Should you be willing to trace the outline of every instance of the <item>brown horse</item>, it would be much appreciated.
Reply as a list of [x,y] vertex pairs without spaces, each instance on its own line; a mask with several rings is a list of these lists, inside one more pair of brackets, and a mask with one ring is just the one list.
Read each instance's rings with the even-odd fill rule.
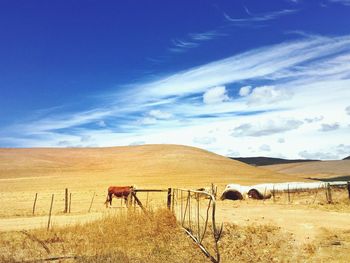
[[134,186],[111,186],[108,188],[108,192],[107,197],[105,203],[106,207],[108,207],[108,202],[111,206],[112,204],[112,198],[114,197],[118,198],[122,198],[124,199],[126,204],[127,204],[127,200],[129,195],[130,195],[134,188]]

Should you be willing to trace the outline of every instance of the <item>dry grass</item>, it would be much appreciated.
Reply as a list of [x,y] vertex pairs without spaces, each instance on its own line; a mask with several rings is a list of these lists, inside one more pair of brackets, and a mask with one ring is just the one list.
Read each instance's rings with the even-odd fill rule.
[[309,245],[315,251],[313,259],[312,257],[312,262],[349,262],[350,250],[350,230],[334,231],[336,230],[323,229],[314,243]]
[[[195,188],[207,186],[213,181],[222,190],[227,183],[237,183],[249,185],[267,182],[279,182],[304,180],[305,176],[284,175],[264,169],[257,168],[196,148],[172,145],[145,145],[147,146],[79,149],[0,149],[0,218],[31,216],[32,206],[35,193],[39,193],[37,204],[36,215],[47,215],[50,206],[51,194],[55,193],[53,212],[55,221],[64,209],[64,190],[67,186],[72,194],[72,215],[87,214],[93,192],[97,193],[91,211],[97,214],[108,214],[103,204],[106,196],[106,190],[109,185],[128,185],[135,184],[140,188],[165,188],[170,187]],[[0,232],[0,262],[6,261],[10,262],[46,258],[51,256],[68,255],[78,256],[75,261],[92,262],[209,262],[178,227],[173,217],[166,212],[158,211],[153,213],[151,220],[142,215],[135,215],[131,217],[107,217],[84,225],[60,227],[54,226],[53,231],[37,230],[28,231],[29,235],[43,241],[49,249],[49,254],[41,243],[20,232]],[[263,226],[246,224],[246,218],[242,218],[243,226],[225,224],[224,235],[220,243],[223,262],[249,262],[254,261],[265,262],[312,261],[318,251],[328,259],[333,250],[323,249],[327,235],[320,236],[316,243],[309,243],[305,245],[296,244],[292,236],[284,232],[286,223],[280,223],[281,229],[271,225]],[[313,195],[294,195],[292,207],[296,206],[301,209],[289,212],[291,223],[296,212],[304,213],[305,209],[312,208],[342,212],[349,212],[349,204],[340,200],[337,191],[334,196],[336,204],[326,205],[324,195],[319,194],[312,205]],[[140,197],[142,202],[156,211],[157,204],[162,203],[163,207],[167,196],[163,194]],[[224,202],[218,202],[218,214],[232,222],[237,214],[231,207],[220,214]],[[250,204],[258,201],[248,200],[241,203],[243,216],[250,208]],[[265,208],[273,204],[272,200],[264,200],[259,212],[272,213]],[[286,194],[277,201],[276,206],[288,207]],[[347,254],[341,245],[336,247],[341,258]],[[316,210],[312,215],[312,220],[319,220],[319,214]],[[275,209],[276,216],[280,215],[282,209]],[[337,212],[333,216],[339,221]],[[346,224],[341,223],[343,228],[347,228]],[[121,205],[117,200],[114,205]],[[301,227],[299,232],[306,232]],[[40,217],[28,218],[35,220]],[[349,240],[347,235],[343,240]]]
[[[125,184],[168,185],[181,186],[188,185],[209,184],[213,181],[224,185],[233,181],[249,184],[253,182],[264,182],[267,175],[271,181],[282,181],[286,178],[281,174],[253,167],[198,148],[176,145],[143,145],[137,146],[102,148],[44,148],[22,149],[0,149],[0,178],[5,185],[13,186],[13,191],[26,189],[17,183],[20,179],[25,183],[30,183],[40,188],[42,182],[51,181],[51,186],[45,185],[44,190],[52,187],[55,182],[56,186],[70,185],[80,181],[80,188],[87,189],[115,183]],[[2,184],[0,191],[8,189]]]
[[[139,213],[130,213],[123,217],[106,217],[100,220],[83,225],[79,225],[62,228],[55,228],[48,232],[44,229],[29,231],[24,234],[20,232],[8,232],[0,233],[0,262],[19,262],[43,259],[58,256],[75,256],[74,262],[210,262],[195,245],[190,238],[186,236],[178,226],[173,215],[168,210],[159,210],[147,216]],[[316,249],[316,245],[299,247],[295,242],[290,234],[283,233],[280,228],[270,225],[259,225],[239,226],[232,224],[225,224],[224,233],[220,243],[222,262],[301,262],[314,256]]]
[[[29,235],[36,238],[30,238],[26,235],[20,232],[10,232],[0,233],[0,242],[2,245],[0,249],[0,262],[7,262],[31,260],[37,260],[57,256],[73,256],[77,257],[76,261],[81,262],[196,262],[202,262],[205,258],[198,249],[194,249],[194,244],[178,227],[175,219],[172,214],[166,210],[161,210],[151,213],[149,217],[143,214],[135,213],[128,213],[128,215],[120,217],[105,217],[104,219],[83,225],[79,225],[62,228],[55,228],[48,232],[44,229],[29,231]],[[39,242],[32,239],[37,239],[43,242],[49,250],[49,254],[40,241]]]
[[294,242],[293,238],[290,234],[284,233],[277,227],[272,225],[253,225],[243,226],[231,225],[225,226],[225,231],[221,243],[221,247],[223,254],[222,258],[224,262],[301,262],[306,258],[311,256],[313,254],[303,250],[300,251],[298,246]]
[[0,149],[0,217],[31,216],[32,207],[35,193],[38,193],[37,211],[36,215],[47,215],[50,206],[51,194],[55,193],[54,214],[62,213],[64,206],[64,189],[68,187],[72,195],[72,213],[87,213],[93,193],[97,195],[95,199],[92,211],[100,211],[104,209],[103,204],[108,186],[113,185],[135,185],[139,188],[165,188],[169,187],[196,188],[208,186],[213,182],[223,189],[226,184],[234,182],[245,184],[264,183],[267,177],[270,182],[280,182],[286,180],[286,176],[273,172],[253,167],[237,161],[196,148],[176,145],[145,145],[141,146],[101,148],[68,148]]
[[[332,199],[332,203],[329,203],[326,197],[326,189],[318,189],[314,190],[304,191],[290,192],[288,200],[288,193],[284,192],[280,192],[275,194],[275,199],[272,198],[264,201],[267,204],[285,204],[292,205],[296,207],[305,208],[309,209],[309,208],[321,210],[343,212],[350,212],[350,201],[348,196],[348,192],[346,188],[332,188],[331,191]],[[248,200],[248,202],[254,202],[254,200]]]

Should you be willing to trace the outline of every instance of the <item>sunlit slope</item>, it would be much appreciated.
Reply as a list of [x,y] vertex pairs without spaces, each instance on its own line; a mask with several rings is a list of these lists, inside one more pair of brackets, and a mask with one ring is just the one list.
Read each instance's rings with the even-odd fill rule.
[[21,149],[0,149],[0,180],[7,183],[12,182],[14,186],[18,180],[27,181],[39,185],[45,182],[56,185],[63,185],[69,183],[73,183],[83,187],[103,186],[109,184],[135,184],[159,186],[178,186],[201,185],[213,182],[218,184],[235,183],[247,184],[265,182],[286,181],[286,176],[260,168],[256,168],[251,166],[198,148],[175,145],[143,145],[141,146],[113,147],[109,148],[43,148]]
[[338,160],[336,161],[332,161],[310,162],[298,163],[286,164],[272,165],[264,166],[264,169],[269,169],[269,170],[287,174],[302,177],[310,176],[308,177],[328,178],[335,177],[350,176],[350,160]]

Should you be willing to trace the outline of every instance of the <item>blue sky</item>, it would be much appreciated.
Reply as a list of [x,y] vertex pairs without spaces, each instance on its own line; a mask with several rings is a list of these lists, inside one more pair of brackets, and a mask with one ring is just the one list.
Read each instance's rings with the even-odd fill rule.
[[77,1],[0,1],[0,147],[87,147],[129,145],[152,143],[171,143],[197,146],[223,155],[238,156],[269,156],[291,158],[337,159],[350,155],[350,0],[216,1],[212,0],[188,1]]

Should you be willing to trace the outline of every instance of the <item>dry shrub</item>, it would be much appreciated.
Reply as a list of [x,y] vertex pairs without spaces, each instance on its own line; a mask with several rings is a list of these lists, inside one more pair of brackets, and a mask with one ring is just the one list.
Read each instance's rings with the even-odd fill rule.
[[110,216],[87,224],[58,228],[48,231],[44,229],[30,231],[27,233],[44,242],[51,252],[49,253],[45,250],[40,242],[36,242],[19,232],[8,232],[0,234],[0,262],[9,262],[31,260],[35,260],[57,256],[76,256],[75,261],[82,262],[197,262],[205,261],[205,257],[198,249],[194,249],[194,244],[179,228],[173,215],[168,210],[161,210],[151,213],[147,216],[143,214],[131,212],[127,215],[116,217]]
[[302,261],[304,255],[300,255],[299,251],[291,235],[292,234],[283,233],[278,227],[270,225],[259,225],[239,226],[233,224],[229,225],[226,225],[224,234],[220,242],[220,246],[222,253],[222,262],[289,262]]

